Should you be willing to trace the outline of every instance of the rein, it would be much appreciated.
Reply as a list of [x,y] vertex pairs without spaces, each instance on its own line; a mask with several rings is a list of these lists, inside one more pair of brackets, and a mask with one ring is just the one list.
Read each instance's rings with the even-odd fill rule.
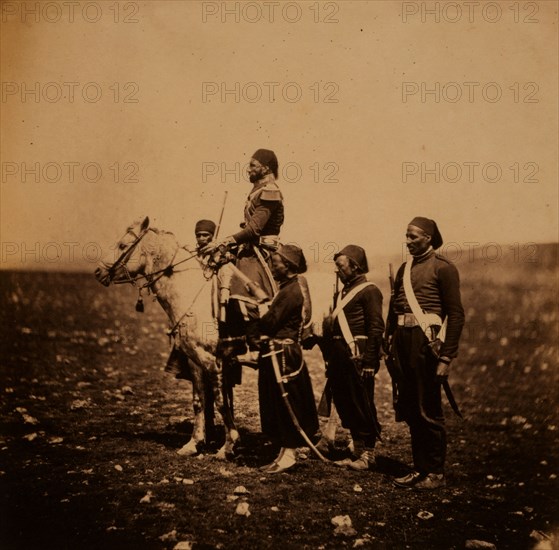
[[[152,285],[165,275],[168,275],[177,266],[196,257],[199,254],[196,253],[174,264],[173,263],[180,247],[178,247],[169,265],[165,267],[149,274],[139,274],[134,277],[130,277],[127,269],[125,265],[122,266],[126,271],[128,275],[128,279],[120,281],[113,281],[113,284],[124,284],[129,283],[135,286],[138,280],[146,279],[146,283],[140,288],[143,289]],[[157,275],[156,279],[152,278]]]
[[[196,257],[197,253],[175,263],[173,263],[181,247],[177,247],[169,264],[165,267],[149,274],[139,274],[133,277],[130,274],[127,264],[132,254],[143,238],[151,228],[143,229],[138,236],[130,229],[124,235],[129,233],[133,235],[135,239],[131,244],[117,259],[108,269],[110,278],[113,284],[131,284],[138,288],[139,295],[136,307],[136,311],[143,311],[142,291],[147,287],[150,292],[152,286],[164,276],[169,275],[173,272],[175,267]],[[112,281],[115,271],[120,266],[125,272],[126,279],[118,281]],[[145,283],[138,287],[138,281],[145,279]]]

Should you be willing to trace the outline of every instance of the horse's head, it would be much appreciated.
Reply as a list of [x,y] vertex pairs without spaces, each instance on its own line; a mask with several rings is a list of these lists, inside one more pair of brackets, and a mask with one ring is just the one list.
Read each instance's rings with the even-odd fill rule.
[[95,276],[98,281],[107,287],[111,282],[132,281],[136,276],[145,274],[146,260],[146,256],[143,252],[143,241],[147,238],[147,234],[149,230],[149,219],[147,216],[141,221],[137,221],[128,227],[124,235],[116,244],[114,248],[116,259],[110,258],[102,258],[95,271]]
[[148,277],[155,271],[164,269],[171,264],[178,248],[178,244],[173,234],[168,232],[162,231],[149,227],[150,220],[146,216],[143,220],[134,222],[126,231],[124,235],[117,243],[115,247],[116,260],[104,259],[99,262],[95,275],[98,281],[107,286],[112,282],[133,282],[136,278],[144,276]]

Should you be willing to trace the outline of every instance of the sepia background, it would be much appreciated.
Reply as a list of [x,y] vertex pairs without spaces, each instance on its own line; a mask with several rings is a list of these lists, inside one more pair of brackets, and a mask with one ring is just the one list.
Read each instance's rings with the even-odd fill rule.
[[[193,1],[1,1],[0,31],[0,327],[0,547],[11,548],[186,548],[465,548],[478,541],[486,547],[551,549],[559,546],[559,459],[558,266],[558,3],[554,1]],[[383,293],[385,311],[389,297],[388,262],[397,267],[405,256],[404,231],[414,215],[436,219],[445,242],[440,251],[459,266],[466,323],[449,381],[466,419],[461,422],[445,404],[449,438],[446,490],[426,495],[394,489],[392,477],[407,473],[412,460],[407,427],[394,421],[391,380],[383,365],[376,378],[375,400],[383,430],[375,471],[360,474],[302,458],[294,471],[270,480],[257,469],[272,458],[275,450],[260,431],[256,372],[245,368],[242,385],[235,387],[236,417],[242,440],[234,460],[224,463],[212,458],[224,435],[218,420],[215,436],[196,458],[176,455],[193,429],[191,384],[162,372],[169,353],[166,316],[145,293],[145,314],[133,310],[139,292],[128,285],[104,290],[91,276],[100,257],[115,258],[114,244],[132,221],[148,215],[153,226],[174,232],[180,244],[192,242],[195,221],[222,216],[221,237],[237,231],[249,187],[244,168],[257,148],[273,149],[278,157],[286,214],[281,240],[300,244],[306,255],[316,321],[332,301],[333,254],[349,242],[366,247],[372,278]],[[317,403],[325,386],[324,362],[317,348],[305,352]],[[335,457],[342,458],[348,433],[339,428]],[[335,530],[332,518],[349,515],[353,527]],[[239,500],[248,503],[251,517],[235,513]]]
[[481,248],[487,244],[556,242],[558,233],[557,138],[557,2],[522,3],[504,2],[466,6],[417,2],[365,1],[279,3],[159,1],[83,3],[75,7],[61,3],[2,2],[2,196],[2,265],[27,268],[40,263],[57,267],[80,260],[91,263],[117,239],[130,221],[147,214],[155,225],[175,232],[180,241],[191,241],[194,222],[201,217],[219,218],[225,190],[229,191],[221,235],[236,231],[248,189],[244,167],[257,147],[274,149],[280,161],[280,184],[286,200],[286,219],[282,232],[284,241],[298,242],[307,254],[320,261],[329,253],[328,243],[360,243],[372,254],[400,253],[406,224],[415,214],[435,218],[446,241]]

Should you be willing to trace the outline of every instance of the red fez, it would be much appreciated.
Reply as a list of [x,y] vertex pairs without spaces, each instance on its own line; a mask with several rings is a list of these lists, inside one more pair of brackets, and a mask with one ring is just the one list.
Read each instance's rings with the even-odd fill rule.
[[431,236],[431,243],[434,249],[438,249],[443,244],[443,240],[435,221],[424,217],[415,217],[409,224],[417,227],[423,230],[427,235]]
[[275,253],[282,257],[283,260],[289,264],[297,273],[301,274],[307,272],[307,267],[306,260],[304,256],[303,252],[300,248],[295,245],[285,244],[287,245],[280,245]]
[[264,149],[258,149],[251,157],[256,160],[261,164],[269,168],[273,173],[276,178],[278,177],[278,161],[276,156],[274,152],[270,150]]
[[213,221],[209,220],[200,220],[196,223],[195,228],[195,234],[199,233],[200,232],[207,232],[213,234],[211,235],[215,235],[216,225]]
[[345,255],[356,264],[362,273],[366,273],[369,271],[367,259],[365,251],[362,247],[355,245],[347,245],[339,252],[334,255],[334,261],[340,256]]

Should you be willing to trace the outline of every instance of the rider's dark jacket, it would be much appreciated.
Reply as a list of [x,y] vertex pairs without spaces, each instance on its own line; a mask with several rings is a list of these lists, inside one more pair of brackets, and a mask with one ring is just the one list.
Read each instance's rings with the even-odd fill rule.
[[256,183],[247,198],[244,211],[244,221],[241,225],[242,229],[232,236],[238,244],[246,243],[258,244],[260,236],[278,236],[284,220],[284,213],[283,196],[272,174],[268,174],[263,179]]

